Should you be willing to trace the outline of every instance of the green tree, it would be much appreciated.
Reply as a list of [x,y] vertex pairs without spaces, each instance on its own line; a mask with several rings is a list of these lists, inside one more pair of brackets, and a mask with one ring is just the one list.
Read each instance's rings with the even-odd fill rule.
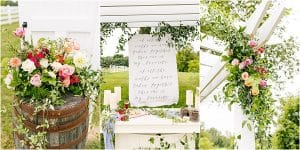
[[198,54],[196,54],[198,53],[193,51],[192,47],[186,47],[182,49],[183,50],[178,51],[176,56],[177,62],[178,71],[181,72],[188,72],[189,68],[189,62],[193,60],[198,60],[199,58]]
[[297,97],[292,97],[285,99],[281,100],[281,114],[278,119],[278,127],[275,133],[274,134],[272,141],[273,144],[273,148],[284,149],[299,149],[299,134],[300,136],[299,129],[299,124],[300,120],[299,115],[300,102],[300,98],[299,96]]
[[199,72],[199,59],[195,59],[190,61],[188,63],[188,72]]

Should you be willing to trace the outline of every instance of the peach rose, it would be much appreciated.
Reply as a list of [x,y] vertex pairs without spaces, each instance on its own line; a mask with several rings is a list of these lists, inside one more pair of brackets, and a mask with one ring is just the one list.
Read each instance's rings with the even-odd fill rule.
[[252,95],[255,96],[259,94],[259,92],[258,88],[252,88],[251,91]]
[[73,46],[75,50],[79,50],[80,48],[80,47],[79,43],[75,42],[73,42]]
[[235,66],[239,65],[239,60],[235,58],[234,58],[231,63],[231,65]]
[[21,59],[18,58],[18,57],[15,57],[11,58],[9,62],[10,66],[16,68],[20,66],[21,64]]
[[250,75],[246,72],[243,72],[241,76],[243,80],[248,80],[249,76]]
[[250,79],[246,79],[248,80],[245,80],[245,84],[247,87],[251,87],[253,84],[253,83]]
[[70,83],[70,77],[66,77],[63,81],[62,83],[64,87],[69,87]]

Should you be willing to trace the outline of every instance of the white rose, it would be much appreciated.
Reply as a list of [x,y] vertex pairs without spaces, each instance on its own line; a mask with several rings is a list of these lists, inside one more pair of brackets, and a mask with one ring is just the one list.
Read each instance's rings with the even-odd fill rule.
[[48,75],[53,78],[56,78],[56,74],[55,73],[51,71],[52,72],[48,72]]
[[22,64],[21,68],[25,71],[28,71],[26,72],[30,73],[37,68],[35,66],[34,63],[35,62],[30,61],[32,60],[26,59]]
[[55,62],[51,63],[51,65],[52,69],[56,72],[60,71],[59,70],[62,66],[62,64],[58,62]]
[[78,52],[74,55],[73,60],[74,65],[75,63],[75,67],[82,68],[86,66],[87,64],[87,58],[85,54]]
[[12,74],[10,73],[9,75],[8,73],[4,80],[5,83],[8,89],[9,88],[10,89],[11,88],[10,85],[13,78]]
[[48,59],[43,58],[43,59],[40,60],[40,63],[41,67],[46,68],[49,66]]

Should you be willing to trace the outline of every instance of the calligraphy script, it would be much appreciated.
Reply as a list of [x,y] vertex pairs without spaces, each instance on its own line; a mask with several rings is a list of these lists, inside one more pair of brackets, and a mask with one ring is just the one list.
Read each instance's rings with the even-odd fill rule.
[[176,52],[174,47],[169,47],[167,42],[170,39],[168,35],[160,40],[155,37],[145,34],[140,35],[136,35],[132,37],[128,44],[129,48],[129,97],[131,105],[136,107],[145,106],[153,107],[157,106],[168,105],[174,104],[178,102],[178,97],[179,93],[178,88],[178,80],[176,58]]

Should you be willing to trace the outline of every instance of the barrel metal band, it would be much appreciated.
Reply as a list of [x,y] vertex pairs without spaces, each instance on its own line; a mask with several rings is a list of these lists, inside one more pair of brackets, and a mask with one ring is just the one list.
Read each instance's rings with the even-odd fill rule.
[[[60,110],[48,110],[42,111],[36,114],[39,116],[42,116],[49,119],[55,119],[59,117],[66,117],[70,116],[79,112],[88,105],[88,99],[84,99],[79,103],[74,105],[69,108]],[[20,109],[33,116],[34,110],[33,106],[25,103],[20,103],[22,104],[19,104]]]
[[[69,122],[65,124],[57,126],[53,126],[48,128],[37,128],[37,125],[28,120],[23,120],[24,125],[30,129],[31,130],[36,132],[37,131],[46,131],[51,133],[54,132],[61,132],[68,131],[77,127],[83,123],[88,117],[88,109],[86,109],[81,115],[79,118],[71,122]],[[15,114],[19,116],[20,114],[16,108],[14,106],[14,110]]]

